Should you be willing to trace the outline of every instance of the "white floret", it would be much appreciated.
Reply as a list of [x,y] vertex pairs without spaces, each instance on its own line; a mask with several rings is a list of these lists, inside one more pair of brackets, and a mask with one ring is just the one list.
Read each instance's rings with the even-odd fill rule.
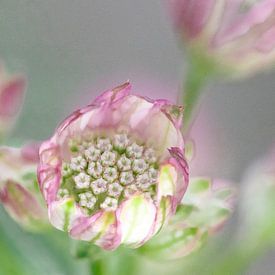
[[76,186],[76,188],[80,189],[87,188],[88,188],[90,184],[91,178],[90,176],[83,172],[79,173],[76,177],[75,175],[74,179]]
[[117,199],[109,197],[106,197],[103,203],[100,204],[100,207],[105,210],[110,211],[115,211],[117,209],[118,203]]
[[99,163],[101,162],[90,162],[88,168],[88,172],[92,177],[96,178],[100,178],[102,176],[103,168],[101,164]]
[[101,178],[96,180],[91,183],[91,187],[94,193],[95,194],[97,195],[103,193],[107,191],[107,182],[103,179]]
[[86,165],[87,165],[87,161],[81,156],[76,156],[78,157],[73,157],[71,160],[70,167],[73,171],[77,171],[79,172],[85,169]]

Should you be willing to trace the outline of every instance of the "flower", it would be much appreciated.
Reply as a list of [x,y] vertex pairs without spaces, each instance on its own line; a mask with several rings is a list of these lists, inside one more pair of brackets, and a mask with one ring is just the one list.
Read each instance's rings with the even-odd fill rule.
[[47,203],[49,219],[53,226],[68,233],[73,238],[93,242],[97,245],[107,250],[112,250],[118,247],[122,243],[134,248],[140,246],[157,233],[175,211],[186,190],[188,182],[188,168],[183,154],[184,148],[183,138],[180,131],[182,108],[171,104],[165,100],[153,100],[130,94],[131,87],[128,82],[120,86],[105,92],[89,105],[71,114],[57,129],[52,138],[44,142],[40,148],[40,162],[38,168],[38,175],[40,188]]
[[42,197],[39,191],[38,184],[36,178],[36,173],[38,157],[38,148],[37,144],[29,144],[22,148],[0,147],[0,201],[11,217],[26,229],[34,231],[43,229],[47,223],[46,207],[43,203]]
[[23,103],[25,86],[25,78],[19,75],[9,76],[0,65],[0,135],[5,135],[10,129],[13,125],[15,121]]
[[187,47],[191,52],[193,56],[197,56],[210,64],[214,63],[214,67],[218,66],[218,70],[220,69],[231,74],[244,75],[258,71],[263,68],[272,66],[275,62],[274,44],[275,36],[275,0],[232,0],[219,1],[211,0],[168,0],[172,13],[176,30],[180,33]]
[[171,219],[168,224],[161,233],[151,240],[141,248],[142,252],[150,256],[167,260],[176,259],[189,255],[197,250],[204,244],[208,237],[214,234],[221,228],[231,215],[233,209],[234,197],[234,188],[231,183],[221,180],[216,180],[212,181],[207,178],[195,177],[197,178],[190,178],[189,186],[185,195],[175,215]]
[[239,237],[243,236],[244,231],[246,235],[252,235],[254,240],[256,238],[260,238],[262,243],[267,242],[269,246],[275,243],[275,237],[274,233],[275,229],[275,211],[274,213],[275,205],[275,147],[271,152],[253,164],[247,171],[243,180],[240,201],[240,213],[242,220],[242,227],[240,228]]

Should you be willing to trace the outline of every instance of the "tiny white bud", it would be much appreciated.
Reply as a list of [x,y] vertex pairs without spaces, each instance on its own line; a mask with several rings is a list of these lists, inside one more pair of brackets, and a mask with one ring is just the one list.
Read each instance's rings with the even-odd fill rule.
[[102,165],[98,162],[90,162],[88,168],[88,172],[92,177],[96,178],[100,178],[102,174],[103,170],[103,169]]
[[122,172],[120,176],[120,183],[123,185],[127,185],[131,184],[134,180],[134,177],[132,172],[130,171],[126,172]]
[[103,176],[103,178],[109,182],[113,182],[116,178],[117,179],[118,176],[117,169],[113,167],[109,167],[105,169]]
[[138,189],[136,185],[134,184],[130,184],[132,185],[127,186],[124,191],[124,195],[127,199],[128,198],[132,196],[139,191],[138,190]]
[[152,184],[150,179],[147,173],[143,173],[145,174],[139,175],[137,177],[137,185],[140,189],[145,190],[147,190]]
[[127,146],[129,142],[129,140],[126,134],[118,134],[114,136],[114,146],[120,149],[125,149]]
[[84,152],[86,150],[90,147],[92,146],[92,142],[88,141],[81,141],[83,142],[79,145],[79,149]]
[[126,171],[131,170],[131,160],[124,155],[123,154],[117,162],[117,165],[120,171]]
[[127,155],[132,158],[140,158],[142,156],[143,150],[143,146],[139,146],[138,144],[134,143],[132,144],[126,148]]
[[148,164],[144,161],[146,160],[140,159],[135,159],[133,162],[132,169],[133,167],[133,171],[139,174],[143,173],[148,167]]
[[85,153],[86,158],[91,161],[97,161],[99,158],[101,153],[99,149],[98,149],[94,146],[90,146],[90,147],[86,149],[84,153]]
[[157,158],[155,154],[155,150],[151,148],[147,148],[149,149],[146,149],[144,153],[144,157],[147,162],[151,164],[156,162],[157,160]]
[[83,172],[81,172],[81,173],[74,177],[75,185],[76,183],[76,188],[80,189],[87,188],[89,187],[91,178],[90,177],[90,176]]
[[96,180],[91,183],[91,187],[94,193],[95,194],[97,195],[103,193],[107,191],[107,182],[103,179],[101,178]]
[[80,171],[84,170],[87,164],[86,160],[81,156],[78,156],[71,159],[71,161],[70,168],[74,171]]
[[112,145],[110,139],[108,138],[98,138],[97,141],[97,147],[101,152],[110,151],[112,149]]
[[123,187],[117,182],[115,182],[108,185],[108,194],[111,196],[115,197],[119,197],[123,189]]
[[85,207],[89,209],[92,209],[94,206],[97,200],[96,199],[94,195],[90,192],[87,192],[79,194],[80,201],[79,202],[80,206]]
[[106,197],[106,198],[103,203],[101,203],[100,207],[105,210],[110,211],[115,211],[117,209],[118,203],[117,199],[109,197]]
[[108,151],[105,151],[101,156],[101,162],[103,166],[111,166],[115,165],[116,161],[116,153]]
[[149,168],[148,173],[149,179],[150,177],[151,182],[156,182],[158,177],[158,170],[154,168],[150,167],[152,168]]

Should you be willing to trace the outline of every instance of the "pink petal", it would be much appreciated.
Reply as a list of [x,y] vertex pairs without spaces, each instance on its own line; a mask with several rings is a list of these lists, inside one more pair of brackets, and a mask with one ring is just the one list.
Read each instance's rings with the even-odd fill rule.
[[143,244],[143,243],[152,233],[152,229],[155,223],[157,211],[156,207],[151,199],[147,199],[144,195],[135,195],[120,204],[117,215],[121,230],[121,242],[132,247],[137,247]]
[[64,231],[70,231],[76,219],[77,219],[82,216],[84,216],[72,198],[67,198],[52,202],[48,207],[48,213],[49,219],[52,225],[58,229]]
[[0,91],[0,116],[13,116],[17,114],[21,108],[23,101],[24,97],[25,83],[25,78],[21,77],[13,77],[5,83],[4,84]]
[[114,212],[110,212],[100,211],[90,217],[81,217],[75,220],[73,224],[71,231],[70,229],[70,234],[73,238],[86,241],[93,242],[99,246],[107,250],[112,250],[118,247],[121,241],[121,237],[119,231],[119,226]]

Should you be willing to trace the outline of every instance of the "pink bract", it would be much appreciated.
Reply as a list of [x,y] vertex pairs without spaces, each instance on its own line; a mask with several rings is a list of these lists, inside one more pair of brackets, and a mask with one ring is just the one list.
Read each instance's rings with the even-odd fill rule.
[[0,201],[11,217],[17,222],[25,228],[29,230],[39,230],[47,224],[47,218],[45,206],[37,185],[36,174],[37,160],[36,156],[38,152],[37,145],[33,143],[25,146],[22,148],[0,147]]
[[[140,246],[158,232],[170,216],[174,214],[177,206],[180,202],[186,190],[188,182],[188,167],[184,157],[184,141],[180,130],[182,113],[182,108],[174,105],[165,100],[154,100],[130,94],[131,86],[128,82],[120,86],[105,92],[98,97],[89,105],[76,111],[66,118],[56,130],[53,136],[42,144],[40,148],[40,162],[38,168],[39,185],[48,206],[49,219],[56,228],[69,232],[70,236],[74,238],[93,242],[104,249],[111,250],[116,248],[122,243],[134,247]],[[84,211],[72,196],[61,198],[57,196],[63,179],[62,172],[62,166],[73,158],[73,154],[68,146],[72,139],[82,139],[86,134],[93,135],[101,132],[107,137],[120,130],[146,146],[153,146],[158,155],[159,162],[157,183],[154,199],[143,192],[137,191],[120,202],[115,210],[100,209],[90,215]]]
[[0,134],[6,134],[10,129],[12,127],[23,104],[24,94],[26,84],[25,77],[18,75],[13,75],[11,76],[7,74],[0,64]]
[[191,51],[213,61],[217,65],[239,74],[249,74],[262,69],[266,66],[272,66],[275,61],[275,0],[252,1],[238,0],[227,0],[223,1],[213,0],[168,0],[175,26],[177,30],[182,36],[185,43]]

